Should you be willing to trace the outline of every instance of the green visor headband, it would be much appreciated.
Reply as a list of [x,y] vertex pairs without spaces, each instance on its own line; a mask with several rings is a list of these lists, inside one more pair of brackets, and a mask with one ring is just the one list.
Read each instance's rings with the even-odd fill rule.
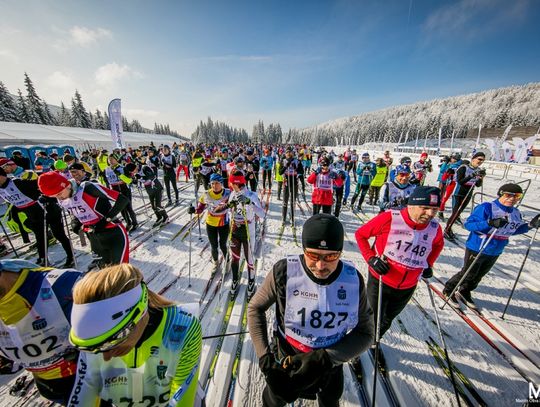
[[71,343],[81,350],[93,352],[103,352],[114,347],[128,336],[147,311],[148,303],[148,290],[145,284],[141,283],[132,289],[116,296],[104,300],[83,304],[73,304],[71,316],[71,328],[69,338]]

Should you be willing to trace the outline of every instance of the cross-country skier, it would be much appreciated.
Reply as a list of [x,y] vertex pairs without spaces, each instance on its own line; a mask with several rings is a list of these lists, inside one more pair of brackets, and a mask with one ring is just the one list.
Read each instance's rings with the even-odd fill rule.
[[[509,242],[510,236],[526,233],[532,228],[538,228],[540,224],[540,215],[537,215],[528,223],[523,220],[519,209],[515,207],[523,197],[523,189],[517,184],[509,183],[501,186],[498,191],[498,198],[491,202],[485,202],[476,206],[469,217],[465,222],[464,226],[470,233],[466,243],[466,247],[463,268],[446,282],[443,293],[447,296],[452,292],[463,276],[467,271],[467,275],[456,292],[450,299],[452,305],[459,306],[458,299],[462,300],[465,304],[473,308],[477,307],[470,293],[475,290],[484,276],[489,272]],[[495,233],[487,246],[483,247],[486,240],[491,233]],[[481,251],[480,256],[470,271],[468,271],[472,263]]]
[[330,215],[333,202],[333,180],[338,177],[338,173],[334,170],[330,168],[328,158],[323,158],[320,162],[320,166],[308,176],[307,182],[314,185],[311,199],[313,206],[313,215],[317,214],[321,211]]
[[232,162],[232,160],[229,156],[229,154],[228,149],[224,147],[221,150],[220,156],[217,161],[218,161],[218,167],[221,173],[221,175],[223,179],[223,186],[228,186],[228,164]]
[[294,155],[292,148],[288,147],[285,154],[285,158],[281,160],[279,172],[283,177],[283,195],[282,218],[282,223],[286,224],[288,204],[290,206],[292,224],[294,224],[294,219],[295,205],[298,195],[298,178],[303,175],[303,168],[301,163]]
[[277,199],[281,201],[281,195],[283,188],[283,181],[284,177],[283,176],[280,172],[281,164],[281,160],[278,156],[275,162],[274,166],[275,165],[274,169],[275,179],[277,183]]
[[444,237],[451,241],[456,239],[451,227],[458,219],[461,213],[466,207],[471,200],[474,187],[481,187],[486,173],[485,169],[479,167],[485,160],[485,154],[482,152],[477,152],[472,157],[470,164],[459,167],[456,172],[456,188],[454,192],[453,198],[452,213],[446,225],[444,232]]
[[[343,390],[343,372],[342,365],[356,358],[370,346],[373,340],[374,324],[362,276],[352,263],[341,260],[344,238],[344,229],[338,219],[328,214],[316,214],[305,222],[302,233],[303,255],[290,255],[276,263],[248,305],[248,328],[259,362],[259,366],[267,381],[262,398],[262,405],[266,407],[276,407],[291,403],[298,398],[318,399],[320,406],[338,406]],[[273,339],[268,340],[266,311],[275,303]]]
[[68,168],[72,178],[79,184],[85,181],[97,182],[97,180],[92,178],[92,172],[87,169],[81,162],[73,162]]
[[81,407],[101,405],[100,399],[108,405],[139,405],[191,407],[200,403],[197,397],[202,340],[201,327],[197,317],[184,308],[150,290],[144,282],[142,273],[131,264],[121,264],[98,271],[87,273],[75,286],[73,293],[72,326],[69,337],[72,343],[81,351],[78,365],[76,382],[69,400],[69,407]]
[[246,186],[246,180],[242,172],[236,171],[229,175],[229,182],[233,190],[229,197],[228,205],[231,209],[231,228],[232,226],[230,247],[231,253],[231,267],[233,276],[231,288],[231,295],[236,295],[237,290],[240,278],[239,269],[239,265],[242,247],[243,248],[248,270],[248,298],[251,298],[255,289],[254,261],[255,239],[255,216],[262,220],[265,216],[265,212],[259,200],[257,193],[249,190]]
[[346,205],[347,200],[350,193],[350,178],[349,173],[345,170],[337,170],[337,177],[333,181],[333,190],[335,199],[334,206],[334,216],[339,217],[340,212],[342,204]]
[[[37,174],[30,171],[25,172],[19,171],[15,163],[6,159],[0,159],[0,198],[13,205],[16,209],[13,213],[16,217],[20,211],[25,214],[27,218],[24,223],[35,235],[38,253],[37,263],[42,266],[48,263],[47,256],[48,237],[46,231],[48,225],[53,235],[60,243],[66,254],[64,268],[74,267],[74,257],[70,242],[65,232],[63,223],[61,210],[55,200],[41,196],[38,186]],[[46,173],[52,173],[67,182],[67,179],[60,174],[49,171]],[[8,178],[7,174],[12,174],[13,178]],[[20,178],[15,174],[20,174]]]
[[443,183],[441,204],[439,210],[439,217],[442,221],[444,218],[444,212],[446,203],[453,193],[456,185],[456,178],[455,174],[457,170],[463,163],[461,159],[461,154],[457,153],[453,153],[450,157],[450,160],[444,172],[441,176],[441,183]]
[[[78,186],[74,180],[69,181],[55,172],[49,172],[40,176],[38,180],[39,189],[45,196],[57,198],[59,204],[69,212],[74,218],[71,226],[74,233],[78,234],[81,229],[85,232],[89,240],[93,252],[97,254],[100,258],[97,262],[100,267],[111,264],[115,264],[129,261],[129,240],[125,227],[115,218],[129,202],[127,198],[118,192],[90,182],[85,182]],[[109,201],[115,201],[113,207]]]
[[414,178],[417,180],[420,185],[424,185],[426,175],[433,170],[431,161],[428,157],[428,153],[424,152],[420,156],[419,161],[416,161],[413,165]]
[[247,181],[249,182],[249,186],[251,190],[256,192],[259,178],[260,162],[255,153],[254,149],[248,148],[246,151],[246,160],[245,164],[247,172],[246,176]]
[[[138,173],[135,175],[139,182],[143,185],[148,196],[151,207],[156,216],[156,220],[152,226],[155,227],[163,223],[168,221],[168,215],[162,204],[163,187],[157,176],[157,169],[155,169],[147,163],[148,161],[143,157],[141,157],[141,163],[143,163]],[[125,166],[127,168],[129,164]]]
[[274,166],[274,160],[269,149],[265,147],[264,154],[260,161],[260,165],[262,170],[262,178],[263,192],[266,192],[266,186],[268,183],[268,189],[271,190],[272,188],[272,169]]
[[138,228],[138,222],[132,206],[132,196],[130,186],[133,181],[129,173],[126,173],[124,167],[119,164],[119,158],[117,154],[111,154],[108,158],[109,165],[105,170],[105,174],[108,181],[108,184],[112,190],[116,191],[127,198],[129,203],[124,208],[122,211],[122,216],[126,223],[126,228],[128,232],[132,231]]
[[176,171],[176,180],[178,183],[180,176],[180,174],[183,170],[185,178],[185,182],[188,182],[189,176],[189,169],[190,161],[189,154],[186,150],[185,146],[182,146],[179,151],[178,154],[178,158],[179,164]]
[[354,205],[357,198],[359,198],[358,203],[356,210],[358,211],[362,211],[362,205],[364,201],[365,197],[368,192],[371,183],[373,179],[376,174],[376,164],[370,161],[370,157],[368,153],[363,153],[361,159],[362,157],[362,162],[358,166],[356,173],[357,173],[358,180],[355,191],[352,198],[351,203],[351,208],[355,211]]
[[[392,321],[402,310],[412,297],[420,277],[429,278],[433,275],[432,268],[443,248],[444,244],[441,227],[435,218],[440,200],[440,191],[437,187],[417,186],[409,198],[407,207],[400,210],[391,210],[381,213],[360,227],[355,234],[360,252],[368,264],[369,275],[367,285],[367,290],[370,303],[375,312],[374,318],[377,322],[377,312],[379,276],[382,276],[382,285],[381,322],[380,331],[381,337],[389,328]],[[368,241],[375,237],[374,246]]]
[[223,179],[220,174],[215,173],[210,176],[210,189],[199,197],[199,204],[196,210],[196,214],[202,214],[205,209],[207,209],[206,224],[207,233],[210,244],[214,270],[217,270],[219,262],[219,254],[218,249],[221,249],[224,260],[227,256],[227,241],[230,229],[229,222],[229,215],[226,205],[228,201],[231,191],[223,187]]
[[369,205],[376,205],[379,200],[379,194],[381,188],[387,180],[388,176],[388,168],[381,157],[376,160],[376,173],[371,182],[369,189]]
[[[175,172],[177,164],[176,158],[171,152],[169,145],[164,145],[160,158],[161,166],[163,170],[163,181],[165,185],[168,201],[166,206],[171,206],[174,204],[178,205],[179,201],[179,194],[178,189],[176,183],[176,177]],[[171,184],[175,194],[175,202],[173,203],[171,195]]]
[[417,186],[409,183],[411,172],[409,166],[399,165],[395,167],[395,173],[394,180],[388,180],[383,186],[379,198],[379,206],[382,212],[388,209],[401,209],[407,205],[408,197]]
[[72,303],[72,289],[74,284],[81,275],[78,271],[43,268],[33,263],[23,260],[0,260],[0,327],[3,333],[0,337],[0,349],[5,358],[9,361],[0,374],[12,374],[22,367],[32,374],[37,388],[41,396],[60,404],[66,405],[74,382],[77,369],[78,351],[72,347],[69,341],[70,318]]

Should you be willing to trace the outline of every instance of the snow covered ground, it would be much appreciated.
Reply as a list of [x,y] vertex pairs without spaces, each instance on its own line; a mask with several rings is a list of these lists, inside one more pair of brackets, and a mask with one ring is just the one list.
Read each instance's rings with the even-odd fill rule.
[[[530,240],[530,234],[513,239],[493,270],[484,279],[474,295],[479,305],[488,312],[488,320],[492,320],[527,357],[511,346],[501,337],[488,328],[493,347],[449,307],[439,312],[451,359],[488,406],[519,406],[529,396],[529,379],[536,387],[540,385],[540,282],[540,253],[535,242],[505,319],[499,319]],[[436,362],[426,342],[431,337],[440,344],[436,327],[433,322],[434,314],[426,285],[420,282],[414,298],[381,341],[389,371],[389,378],[403,406],[456,405],[451,382]],[[191,183],[180,195],[184,202],[170,211],[173,221],[154,236],[133,234],[131,261],[143,271],[151,289],[159,292],[166,288],[164,295],[181,303],[199,303],[210,276],[211,268],[204,224],[201,225],[201,239],[196,225],[184,240],[183,234],[170,240],[189,220],[186,204],[193,199],[193,187]],[[218,339],[204,340],[200,377],[201,387],[207,390],[207,406],[223,406],[228,402],[230,390],[234,389],[231,406],[260,406],[264,383],[249,337],[236,335]],[[290,227],[286,228],[281,243],[277,244],[281,220],[281,201],[277,200],[274,183],[268,211],[264,237],[257,267],[257,277],[259,285],[273,265],[286,254],[301,253],[301,248],[295,244]],[[227,295],[217,292],[207,307],[207,302],[214,294],[213,283],[200,307],[205,311],[202,319],[203,335],[236,332],[242,329],[245,290],[241,290],[225,327],[223,321],[227,308]],[[459,238],[459,246],[448,242],[435,268],[435,275],[444,282],[461,268],[464,251],[463,247],[467,233],[457,225],[454,229]],[[347,207],[341,215],[346,231],[344,258],[353,262],[366,277],[367,268],[354,240],[354,232],[362,223]],[[45,405],[31,390],[28,398],[9,397],[9,386],[16,379],[14,375],[0,377],[0,406]],[[364,405],[362,391],[346,365],[346,382],[342,406]],[[523,204],[540,208],[540,182],[533,181],[524,199]],[[78,254],[79,268],[83,270],[91,260],[88,247],[82,249],[77,238],[74,242]],[[485,182],[484,192],[494,197],[498,188],[504,181],[490,175]],[[303,214],[297,207],[297,225],[301,225],[310,215],[309,207],[302,203]],[[364,354],[363,366],[366,371],[364,380],[368,383],[372,380],[369,359]],[[62,261],[63,253],[56,244],[51,250],[51,261]],[[524,218],[529,219],[539,211],[523,207]],[[192,266],[189,274],[188,257],[190,238],[192,245]],[[428,179],[429,184],[436,184],[437,165]],[[364,205],[369,218],[377,213],[376,208]],[[314,401],[296,401],[297,406],[312,406]],[[233,366],[237,352],[240,356],[238,366]],[[231,381],[233,367],[239,369]],[[230,282],[227,278],[223,290],[227,290]],[[443,305],[441,299],[436,297],[437,306]],[[377,405],[385,405],[381,397]],[[150,220],[142,229],[149,229]],[[312,190],[308,187],[308,202]]]

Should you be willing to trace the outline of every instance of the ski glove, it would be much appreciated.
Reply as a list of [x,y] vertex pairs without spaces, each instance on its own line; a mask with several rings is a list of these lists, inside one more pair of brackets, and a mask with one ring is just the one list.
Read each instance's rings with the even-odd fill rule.
[[291,380],[296,384],[297,388],[304,389],[311,387],[317,383],[333,366],[329,356],[324,349],[317,349],[317,350],[305,353],[302,353],[287,357],[283,362],[285,369],[290,371]]
[[426,267],[428,268],[423,269],[422,276],[422,278],[427,279],[429,279],[433,277],[433,271],[431,267]]
[[374,271],[380,275],[384,275],[388,273],[390,267],[389,266],[387,262],[382,258],[377,256],[373,256],[368,260],[368,264]]
[[188,214],[193,215],[191,214],[195,214],[196,210],[194,206],[190,205],[188,209]]
[[238,203],[242,204],[243,205],[247,205],[251,204],[251,199],[244,195],[239,195],[237,198]]
[[503,217],[499,218],[490,219],[488,222],[488,225],[495,228],[501,228],[505,226],[509,223],[507,218]]
[[259,360],[259,366],[265,377],[267,384],[272,392],[289,403],[294,402],[299,396],[299,391],[296,387],[291,385],[291,379],[289,373],[280,365],[276,361],[273,353],[269,352],[261,357]]
[[540,214],[538,214],[531,220],[529,224],[530,228],[539,228],[540,226]]

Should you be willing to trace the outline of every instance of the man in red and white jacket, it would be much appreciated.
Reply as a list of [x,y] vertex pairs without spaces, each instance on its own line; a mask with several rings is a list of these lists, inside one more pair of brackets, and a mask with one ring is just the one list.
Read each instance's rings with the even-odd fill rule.
[[[360,251],[368,264],[369,274],[367,285],[367,295],[374,312],[375,321],[377,321],[378,289],[378,278],[382,275],[382,284],[381,321],[380,332],[381,336],[388,330],[394,318],[401,312],[412,296],[420,278],[430,278],[433,274],[432,267],[442,250],[444,245],[442,229],[435,217],[440,203],[440,192],[439,188],[428,186],[418,186],[410,195],[407,207],[400,210],[391,210],[381,213],[359,228],[355,234]],[[373,248],[369,243],[369,239],[375,237]]]

